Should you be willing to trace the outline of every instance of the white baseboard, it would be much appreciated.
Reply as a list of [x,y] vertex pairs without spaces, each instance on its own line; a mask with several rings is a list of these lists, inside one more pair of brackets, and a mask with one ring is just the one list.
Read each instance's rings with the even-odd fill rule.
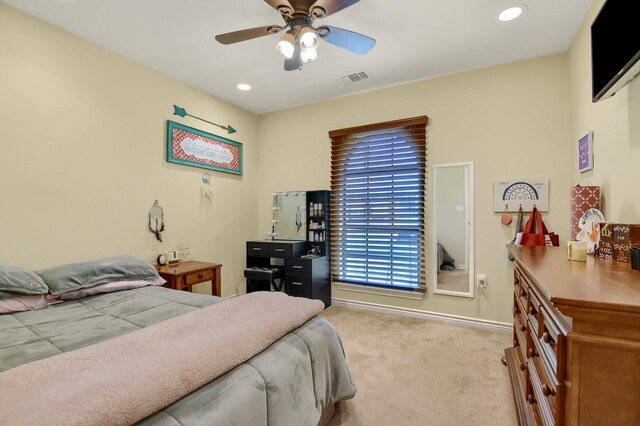
[[459,316],[434,312],[416,310],[414,309],[402,308],[385,305],[363,302],[356,302],[348,300],[332,298],[332,305],[349,308],[366,310],[378,313],[394,314],[399,315],[457,325],[477,327],[500,332],[512,332],[514,324]]

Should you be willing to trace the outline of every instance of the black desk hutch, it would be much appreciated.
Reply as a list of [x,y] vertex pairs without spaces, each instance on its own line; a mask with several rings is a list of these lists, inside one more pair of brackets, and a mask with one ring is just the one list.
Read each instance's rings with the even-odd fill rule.
[[[273,286],[277,289],[283,286],[284,292],[292,296],[303,297],[321,300],[328,308],[331,304],[330,257],[329,243],[330,239],[329,214],[330,192],[324,191],[307,191],[306,196],[306,204],[309,208],[305,223],[307,227],[307,241],[275,240],[246,241],[246,266],[245,275],[248,279],[251,275],[259,280],[247,280],[247,292],[259,290],[271,290],[271,278],[280,280],[280,286]],[[251,268],[270,268],[266,274],[250,271]],[[319,254],[315,257],[306,257],[312,248],[318,248]],[[276,261],[272,263],[272,259],[283,259],[284,265],[275,265]]]

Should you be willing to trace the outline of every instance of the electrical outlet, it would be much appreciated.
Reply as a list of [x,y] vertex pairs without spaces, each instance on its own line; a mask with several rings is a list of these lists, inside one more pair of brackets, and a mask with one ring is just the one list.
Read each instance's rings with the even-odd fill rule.
[[189,245],[184,243],[179,243],[176,250],[178,259],[183,260],[189,260],[191,259],[191,255]]
[[485,274],[477,274],[476,277],[476,286],[481,288],[486,289],[487,287],[487,275]]

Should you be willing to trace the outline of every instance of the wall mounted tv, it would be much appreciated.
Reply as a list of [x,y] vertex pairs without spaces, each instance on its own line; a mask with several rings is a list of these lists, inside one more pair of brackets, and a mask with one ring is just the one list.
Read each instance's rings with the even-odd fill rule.
[[636,12],[635,1],[621,0],[607,0],[601,9],[591,26],[592,80],[593,103],[612,96],[640,73],[640,21]]

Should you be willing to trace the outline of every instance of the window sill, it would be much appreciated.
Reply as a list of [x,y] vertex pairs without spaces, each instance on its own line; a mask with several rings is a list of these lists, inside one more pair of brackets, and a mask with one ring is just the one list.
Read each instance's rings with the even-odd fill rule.
[[334,283],[337,289],[347,291],[393,297],[416,300],[422,300],[426,293],[426,289],[421,289],[412,291],[397,289],[381,288],[369,286],[340,283]]

